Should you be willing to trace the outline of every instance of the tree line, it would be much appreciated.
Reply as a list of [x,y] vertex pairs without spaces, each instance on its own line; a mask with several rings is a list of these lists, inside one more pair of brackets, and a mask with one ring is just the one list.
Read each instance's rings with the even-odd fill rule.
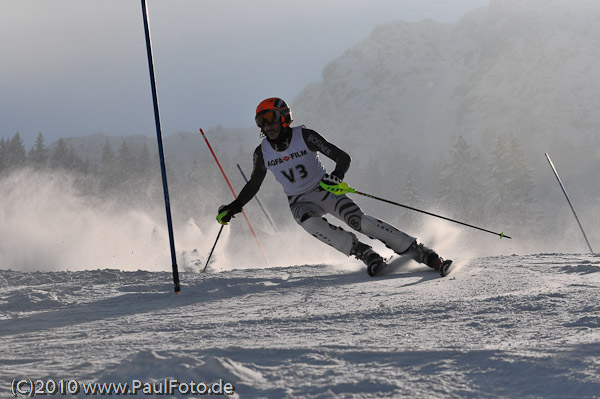
[[75,177],[75,183],[80,194],[85,195],[106,197],[111,196],[118,196],[120,200],[129,198],[148,199],[148,191],[146,187],[160,178],[158,174],[159,170],[157,156],[151,154],[146,145],[139,149],[134,149],[124,140],[118,148],[113,148],[107,139],[101,150],[100,162],[93,162],[82,158],[72,146],[68,145],[67,140],[60,138],[51,148],[46,145],[43,134],[39,133],[33,146],[27,151],[19,132],[9,139],[0,138],[0,177],[8,175],[12,172],[24,168],[30,168],[35,171],[51,171],[68,173]]
[[[525,152],[517,137],[511,133],[498,134],[494,143],[483,150],[462,136],[455,137],[451,146],[443,150],[440,157],[435,162],[424,162],[417,156],[402,154],[390,159],[370,160],[369,167],[356,171],[354,166],[349,173],[362,186],[355,188],[416,208],[425,210],[493,230],[499,228],[509,234],[514,231],[529,231],[539,226],[542,215],[534,195],[535,184],[532,171],[528,166]],[[385,205],[373,207],[385,218],[386,214],[401,214],[399,225],[403,223],[415,228],[429,217],[413,211],[399,210],[395,212]]]
[[16,132],[14,136],[10,139],[0,138],[0,175],[2,175],[23,167],[62,169],[74,170],[85,172],[89,170],[90,164],[78,157],[72,147],[68,147],[65,140],[61,138],[57,143],[56,147],[51,151],[46,147],[44,136],[40,132],[35,142],[29,151],[26,151],[24,144],[19,132]]
[[[533,194],[534,184],[531,171],[527,166],[524,152],[517,138],[511,134],[499,134],[492,148],[482,151],[462,136],[458,136],[437,162],[426,165],[416,156],[399,156],[392,159],[372,159],[365,168],[366,159],[359,161],[362,165],[354,165],[348,175],[349,183],[358,189],[395,200],[410,206],[432,211],[441,210],[446,216],[461,219],[468,223],[497,224],[507,229],[526,229],[537,222],[539,218]],[[33,145],[27,152],[18,131],[11,139],[0,139],[0,177],[20,168],[67,171],[77,176],[78,188],[81,194],[104,198],[110,197],[117,198],[125,205],[160,205],[163,199],[158,156],[145,145],[134,147],[124,140],[118,148],[113,148],[107,139],[103,147],[98,149],[100,153],[99,161],[94,162],[84,159],[62,137],[49,149],[41,132]],[[230,195],[212,158],[199,156],[190,162],[187,170],[172,169],[167,158],[167,169],[173,207],[184,218],[201,213],[214,211],[219,204],[210,201],[228,202]],[[235,153],[223,151],[220,162],[233,173],[237,172],[235,165],[250,160],[253,148]],[[271,205],[277,216],[285,214],[279,189],[260,191],[261,202]],[[419,214],[411,212],[393,213],[401,215],[403,225],[415,225],[423,221]],[[368,204],[384,218],[391,213],[385,204]]]

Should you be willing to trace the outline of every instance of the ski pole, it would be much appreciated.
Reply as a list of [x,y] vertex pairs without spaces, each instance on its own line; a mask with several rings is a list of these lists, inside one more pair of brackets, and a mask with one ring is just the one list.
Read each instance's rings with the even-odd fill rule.
[[[202,129],[199,129],[202,135],[205,140],[207,145],[221,172],[235,199],[237,199],[237,196],[224,171],[218,159],[209,142]],[[267,258],[255,232],[244,210],[242,210],[242,213],[256,242],[258,246],[262,256],[268,267],[269,263]]]
[[353,188],[349,187],[347,183],[343,182],[336,186],[330,186],[322,182],[320,184],[322,188],[336,195],[340,195],[348,193],[353,193],[401,207],[422,213],[439,218],[479,230],[496,235],[500,236],[500,238],[507,238],[511,239],[511,237],[504,234],[503,232],[499,233],[488,230],[472,225],[452,219],[446,217],[422,210],[405,205],[389,200],[378,197],[373,195],[358,191]]
[[225,225],[221,225],[217,236],[213,246],[208,257],[205,265],[201,272],[202,273],[204,273],[209,263],[211,257],[219,239],[224,226]]
[[556,177],[565,196],[575,218],[583,235],[591,254],[595,254],[590,244],[581,224],[577,215],[571,202],[564,186],[550,157],[548,153],[544,153]]
[[[265,215],[267,219],[273,228],[277,231],[277,229],[269,214],[263,206],[258,197],[259,196],[255,196],[255,198],[259,206]],[[248,183],[248,180],[246,176],[241,168],[239,164],[236,164],[245,182]]]

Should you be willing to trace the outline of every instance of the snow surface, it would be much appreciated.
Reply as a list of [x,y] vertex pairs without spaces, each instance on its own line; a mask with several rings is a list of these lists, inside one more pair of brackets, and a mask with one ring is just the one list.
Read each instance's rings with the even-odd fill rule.
[[600,255],[560,254],[478,257],[458,262],[455,270],[446,279],[413,262],[394,261],[395,271],[379,278],[371,278],[353,261],[346,266],[314,265],[181,273],[182,292],[173,294],[171,272],[108,270],[36,272],[0,270],[0,326],[1,344],[0,397],[9,397],[13,378],[116,382],[178,380],[210,383],[221,379],[234,385],[237,398],[600,398]]

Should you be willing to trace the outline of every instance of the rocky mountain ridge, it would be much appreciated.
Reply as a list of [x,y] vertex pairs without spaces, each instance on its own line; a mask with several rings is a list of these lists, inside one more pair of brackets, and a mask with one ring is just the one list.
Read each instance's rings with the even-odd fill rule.
[[597,148],[600,116],[595,110],[600,106],[600,53],[596,50],[600,37],[600,28],[596,22],[600,17],[600,3],[587,0],[568,2],[557,0],[521,1],[491,0],[489,6],[470,12],[455,25],[443,24],[428,20],[419,23],[395,22],[379,26],[364,40],[325,67],[322,81],[308,86],[293,102],[296,118],[356,146],[378,147],[383,157],[401,153],[416,154],[428,161],[438,158],[460,134],[483,149],[491,147],[498,135],[515,134],[524,146],[526,152],[537,158],[545,152],[559,152],[578,162],[582,159],[600,159]]

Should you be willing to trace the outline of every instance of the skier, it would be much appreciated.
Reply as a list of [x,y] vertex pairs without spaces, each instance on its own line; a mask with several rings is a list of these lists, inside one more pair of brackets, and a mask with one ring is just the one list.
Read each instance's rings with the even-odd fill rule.
[[[256,109],[255,121],[261,132],[263,139],[254,151],[252,176],[243,188],[236,200],[218,209],[217,221],[222,224],[226,224],[257,194],[268,170],[272,172],[287,196],[291,212],[296,222],[310,234],[348,256],[352,255],[366,263],[368,275],[375,276],[385,265],[383,258],[368,245],[360,241],[355,234],[329,223],[323,216],[328,213],[343,221],[354,230],[360,232],[373,239],[378,239],[399,255],[411,255],[413,259],[439,271],[443,261],[436,252],[418,243],[415,238],[401,231],[384,221],[365,214],[355,202],[345,195],[335,195],[323,189],[320,183],[333,188],[341,183],[350,165],[351,159],[348,154],[329,142],[315,131],[302,126],[291,127],[292,113],[285,101],[279,98],[268,98],[261,102]],[[327,173],[319,158],[318,152],[335,161],[335,168],[331,173]]]

